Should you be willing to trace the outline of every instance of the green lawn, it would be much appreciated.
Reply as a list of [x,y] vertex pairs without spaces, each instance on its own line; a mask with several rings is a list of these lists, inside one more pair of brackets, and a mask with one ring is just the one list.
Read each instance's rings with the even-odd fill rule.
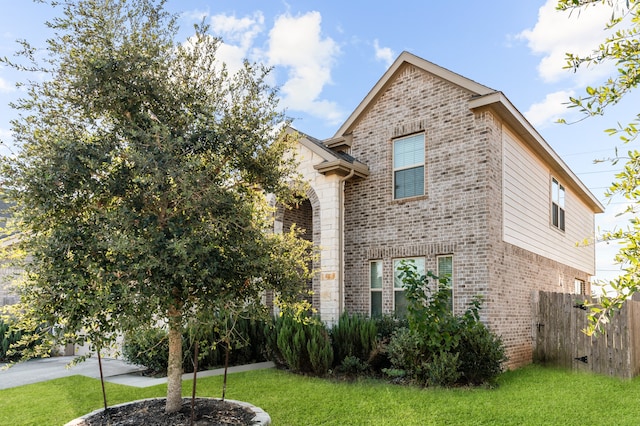
[[[585,374],[580,374],[536,366],[529,367],[503,374],[497,389],[420,389],[387,384],[369,380],[352,383],[338,383],[320,379],[295,375],[273,369],[229,375],[227,398],[246,401],[261,407],[270,414],[274,425],[547,425],[640,425],[640,379],[624,380]],[[66,378],[0,391],[0,425],[59,425],[102,406],[99,380],[79,376]],[[143,389],[107,383],[107,393],[110,405],[130,400],[165,395],[166,385]],[[219,397],[221,390],[221,377],[211,377],[198,380],[198,395]],[[183,393],[189,396],[191,382],[187,381]]]

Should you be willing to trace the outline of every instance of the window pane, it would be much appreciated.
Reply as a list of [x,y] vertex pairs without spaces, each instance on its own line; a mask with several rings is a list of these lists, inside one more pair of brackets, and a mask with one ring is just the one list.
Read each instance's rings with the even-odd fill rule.
[[452,256],[438,256],[438,276],[441,278],[448,276],[450,278],[452,277],[453,269]]
[[394,177],[394,182],[395,186],[394,191],[394,198],[397,199],[415,196],[424,195],[424,166],[420,166],[414,168],[396,171]]
[[394,169],[407,167],[424,164],[424,134],[419,134],[394,141]]
[[404,291],[394,291],[394,308],[395,314],[399,317],[405,317],[407,313],[407,300]]
[[552,203],[552,222],[553,226],[558,227],[559,225],[559,218],[558,205],[554,203]]
[[559,186],[558,197],[558,203],[561,208],[564,208],[565,204],[565,191],[563,186],[561,185]]
[[559,209],[559,228],[564,231],[565,229],[565,213],[564,209]]
[[370,282],[371,288],[380,289],[382,288],[382,261],[374,261],[376,262],[371,262],[370,267]]
[[451,311],[453,310],[453,256],[440,256],[437,258],[438,262],[438,277],[442,279],[443,278],[448,278],[447,283],[448,306]]
[[552,179],[552,190],[551,188],[552,196],[552,201],[555,203],[559,202],[558,201],[558,182],[554,179]]
[[394,260],[394,288],[399,289],[403,289],[403,284],[400,278],[400,272],[399,268],[402,261],[412,262],[416,267],[417,274],[421,276],[425,274],[425,258],[408,258],[406,259],[398,259]]
[[380,291],[372,291],[371,294],[371,317],[377,317],[382,316],[382,292]]

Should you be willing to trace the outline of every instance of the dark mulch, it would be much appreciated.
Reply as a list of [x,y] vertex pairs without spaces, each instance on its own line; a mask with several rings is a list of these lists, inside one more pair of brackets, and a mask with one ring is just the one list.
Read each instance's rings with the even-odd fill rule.
[[[191,399],[184,398],[181,410],[175,413],[167,414],[164,410],[166,401],[162,399],[140,401],[117,407],[111,407],[92,416],[84,421],[83,426],[123,426],[127,425],[172,426],[187,426],[191,424]],[[213,399],[197,398],[194,406],[195,418],[194,425],[204,426],[225,425],[253,425],[252,419],[256,415],[249,409],[230,402]]]

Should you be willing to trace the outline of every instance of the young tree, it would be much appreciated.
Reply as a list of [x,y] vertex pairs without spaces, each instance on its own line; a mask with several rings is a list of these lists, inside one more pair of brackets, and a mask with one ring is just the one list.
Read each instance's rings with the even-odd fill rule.
[[[616,66],[617,74],[597,87],[587,87],[586,96],[570,99],[573,108],[577,108],[587,116],[603,115],[608,106],[616,104],[628,93],[640,84],[640,0],[558,0],[557,10],[579,10],[597,3],[609,3],[615,11],[606,27],[617,30],[608,37],[589,55],[583,56],[567,53],[567,67],[576,71],[579,67],[597,66],[612,63]],[[640,290],[640,220],[638,216],[640,204],[640,151],[630,148],[625,158],[617,157],[614,162],[625,161],[624,169],[616,175],[616,181],[612,183],[606,195],[610,197],[616,194],[624,196],[630,203],[627,213],[631,215],[627,229],[622,229],[606,233],[603,238],[609,241],[621,240],[623,244],[616,256],[616,261],[623,265],[623,274],[607,283],[615,290],[615,295],[602,297],[600,306],[592,306],[590,333],[600,330],[612,312],[621,307],[624,301]],[[629,123],[605,131],[609,134],[618,136],[626,145],[637,139],[640,121],[640,113]]]
[[220,41],[208,35],[206,26],[196,26],[194,35],[185,43],[177,43],[175,18],[163,10],[163,0],[67,0],[60,2],[64,13],[49,24],[56,36],[49,40],[44,65],[34,60],[34,50],[24,41],[21,57],[30,60],[29,65],[4,59],[6,63],[25,70],[44,72],[49,78],[28,83],[28,95],[14,105],[22,115],[12,123],[19,154],[3,160],[5,180],[0,185],[8,189],[21,224],[23,249],[30,255],[28,284],[22,288],[22,299],[31,319],[55,325],[64,332],[63,341],[77,339],[78,330],[88,330],[101,347],[118,331],[130,330],[143,323],[166,322],[169,332],[168,413],[181,407],[182,328],[187,318],[225,300],[256,300],[264,289],[276,289],[283,297],[295,295],[308,276],[309,246],[293,232],[286,234],[269,234],[271,212],[266,193],[273,194],[282,202],[293,199],[296,178],[294,159],[288,154],[293,138],[284,131],[288,121],[277,108],[276,91],[266,83],[267,69],[245,61],[243,69],[231,74],[215,57]]

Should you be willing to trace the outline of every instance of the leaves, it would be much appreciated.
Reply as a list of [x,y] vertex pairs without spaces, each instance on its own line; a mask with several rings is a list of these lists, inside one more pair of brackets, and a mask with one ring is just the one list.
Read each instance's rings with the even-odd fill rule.
[[[142,0],[63,1],[63,14],[50,23],[56,37],[48,42],[46,65],[33,68],[49,70],[47,79],[29,82],[27,96],[15,104],[22,117],[12,124],[19,150],[16,156],[1,160],[8,196],[15,205],[22,233],[21,249],[30,254],[28,282],[22,289],[23,303],[32,318],[62,327],[61,340],[87,339],[100,347],[112,341],[117,332],[168,319],[173,332],[184,325],[187,315],[197,315],[215,306],[242,306],[257,299],[265,289],[276,289],[289,298],[298,293],[310,274],[311,244],[301,240],[295,230],[283,235],[270,234],[272,211],[266,193],[271,192],[280,200],[289,200],[298,192],[295,158],[288,154],[295,136],[284,131],[289,121],[277,106],[276,89],[266,84],[269,69],[247,62],[236,74],[230,74],[217,58],[218,40],[208,35],[206,26],[198,27],[188,43],[176,42],[175,18],[163,10],[164,1]],[[77,331],[84,330],[86,338],[78,337]],[[26,62],[35,59],[25,51]]]
[[[609,2],[613,7],[613,15],[605,28],[618,30],[610,35],[589,54],[584,56],[575,55],[570,53],[566,55],[567,63],[566,67],[576,71],[581,67],[597,66],[603,64],[612,63],[616,66],[617,74],[609,78],[599,86],[586,88],[586,97],[570,98],[571,107],[577,108],[586,116],[603,115],[609,106],[616,104],[640,83],[640,3],[636,0],[629,0],[625,2]],[[613,295],[603,295],[598,302],[590,305],[589,328],[585,331],[589,334],[601,332],[611,316],[621,307],[623,302],[639,290],[640,276],[640,232],[637,208],[640,198],[640,155],[637,150],[629,149],[625,157],[619,156],[616,148],[616,157],[610,160],[615,164],[622,160],[626,161],[622,170],[615,175],[615,180],[606,192],[607,197],[620,195],[630,202],[624,214],[631,214],[628,227],[604,233],[602,237],[603,241],[620,243],[620,248],[615,260],[621,265],[622,274],[616,279],[603,283],[612,289]],[[629,144],[637,140],[640,121],[640,113],[635,119],[626,124],[617,123],[617,127],[606,129],[605,133],[611,136],[616,135],[624,144]],[[590,5],[605,2],[601,0],[559,0],[557,6],[559,10],[579,10]],[[623,20],[631,24],[627,27],[619,28]]]

